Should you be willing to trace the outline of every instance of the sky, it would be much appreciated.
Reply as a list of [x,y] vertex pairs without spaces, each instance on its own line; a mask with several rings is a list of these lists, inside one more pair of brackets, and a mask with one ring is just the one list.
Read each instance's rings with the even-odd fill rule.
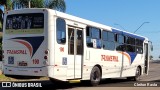
[[[65,0],[66,4],[66,13],[79,17],[89,20],[106,25],[123,30],[130,32],[134,33],[133,32],[138,29],[138,30],[136,33],[136,34],[144,36],[148,38],[151,42],[152,40],[153,48],[152,54],[154,59],[159,59],[160,53],[160,9],[160,0]],[[148,23],[142,24],[145,22],[150,22]]]

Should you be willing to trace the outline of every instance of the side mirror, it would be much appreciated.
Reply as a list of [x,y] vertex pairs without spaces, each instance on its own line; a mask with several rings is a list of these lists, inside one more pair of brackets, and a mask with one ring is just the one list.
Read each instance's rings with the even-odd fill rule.
[[153,44],[151,47],[151,51],[153,51]]
[[151,41],[149,41],[149,43],[151,51],[153,51],[153,46]]

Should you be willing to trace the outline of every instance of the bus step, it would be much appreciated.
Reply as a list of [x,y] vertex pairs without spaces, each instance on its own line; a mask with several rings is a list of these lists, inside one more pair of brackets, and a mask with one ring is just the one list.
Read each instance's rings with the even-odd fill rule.
[[79,80],[69,80],[69,83],[78,83],[82,81],[78,79]]

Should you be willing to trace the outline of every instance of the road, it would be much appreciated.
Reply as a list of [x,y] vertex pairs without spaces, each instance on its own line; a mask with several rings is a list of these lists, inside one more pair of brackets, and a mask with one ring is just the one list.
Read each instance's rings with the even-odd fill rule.
[[[24,84],[27,83],[40,83],[43,89],[44,87],[45,89],[46,90],[53,90],[58,89],[63,90],[61,89],[70,90],[98,90],[96,89],[101,90],[107,90],[105,89],[112,90],[110,89],[115,90],[126,90],[124,89],[129,90],[133,90],[137,89],[146,90],[155,89],[153,90],[158,90],[160,86],[160,61],[156,62],[151,62],[150,65],[149,75],[144,75],[146,76],[141,77],[141,81],[137,82],[132,81],[128,81],[128,80],[123,78],[121,79],[110,79],[102,80],[101,84],[100,85],[96,87],[92,87],[88,86],[85,82],[81,83],[77,83],[71,84],[64,83],[60,85],[56,85],[51,82],[47,80],[39,81],[33,81],[23,82],[19,82]],[[9,88],[5,87],[7,88],[0,88],[0,90],[14,90],[12,89],[17,90],[21,90],[22,88]],[[24,88],[22,89],[25,90],[30,90],[34,88]],[[17,81],[16,83],[18,83]]]

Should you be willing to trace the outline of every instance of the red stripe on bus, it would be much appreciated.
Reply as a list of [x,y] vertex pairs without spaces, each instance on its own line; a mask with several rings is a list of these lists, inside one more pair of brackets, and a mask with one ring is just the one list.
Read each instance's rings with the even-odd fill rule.
[[32,50],[33,52],[32,46],[26,42],[17,40],[15,41],[18,42],[24,45],[29,49],[30,55],[31,57],[32,53]]

